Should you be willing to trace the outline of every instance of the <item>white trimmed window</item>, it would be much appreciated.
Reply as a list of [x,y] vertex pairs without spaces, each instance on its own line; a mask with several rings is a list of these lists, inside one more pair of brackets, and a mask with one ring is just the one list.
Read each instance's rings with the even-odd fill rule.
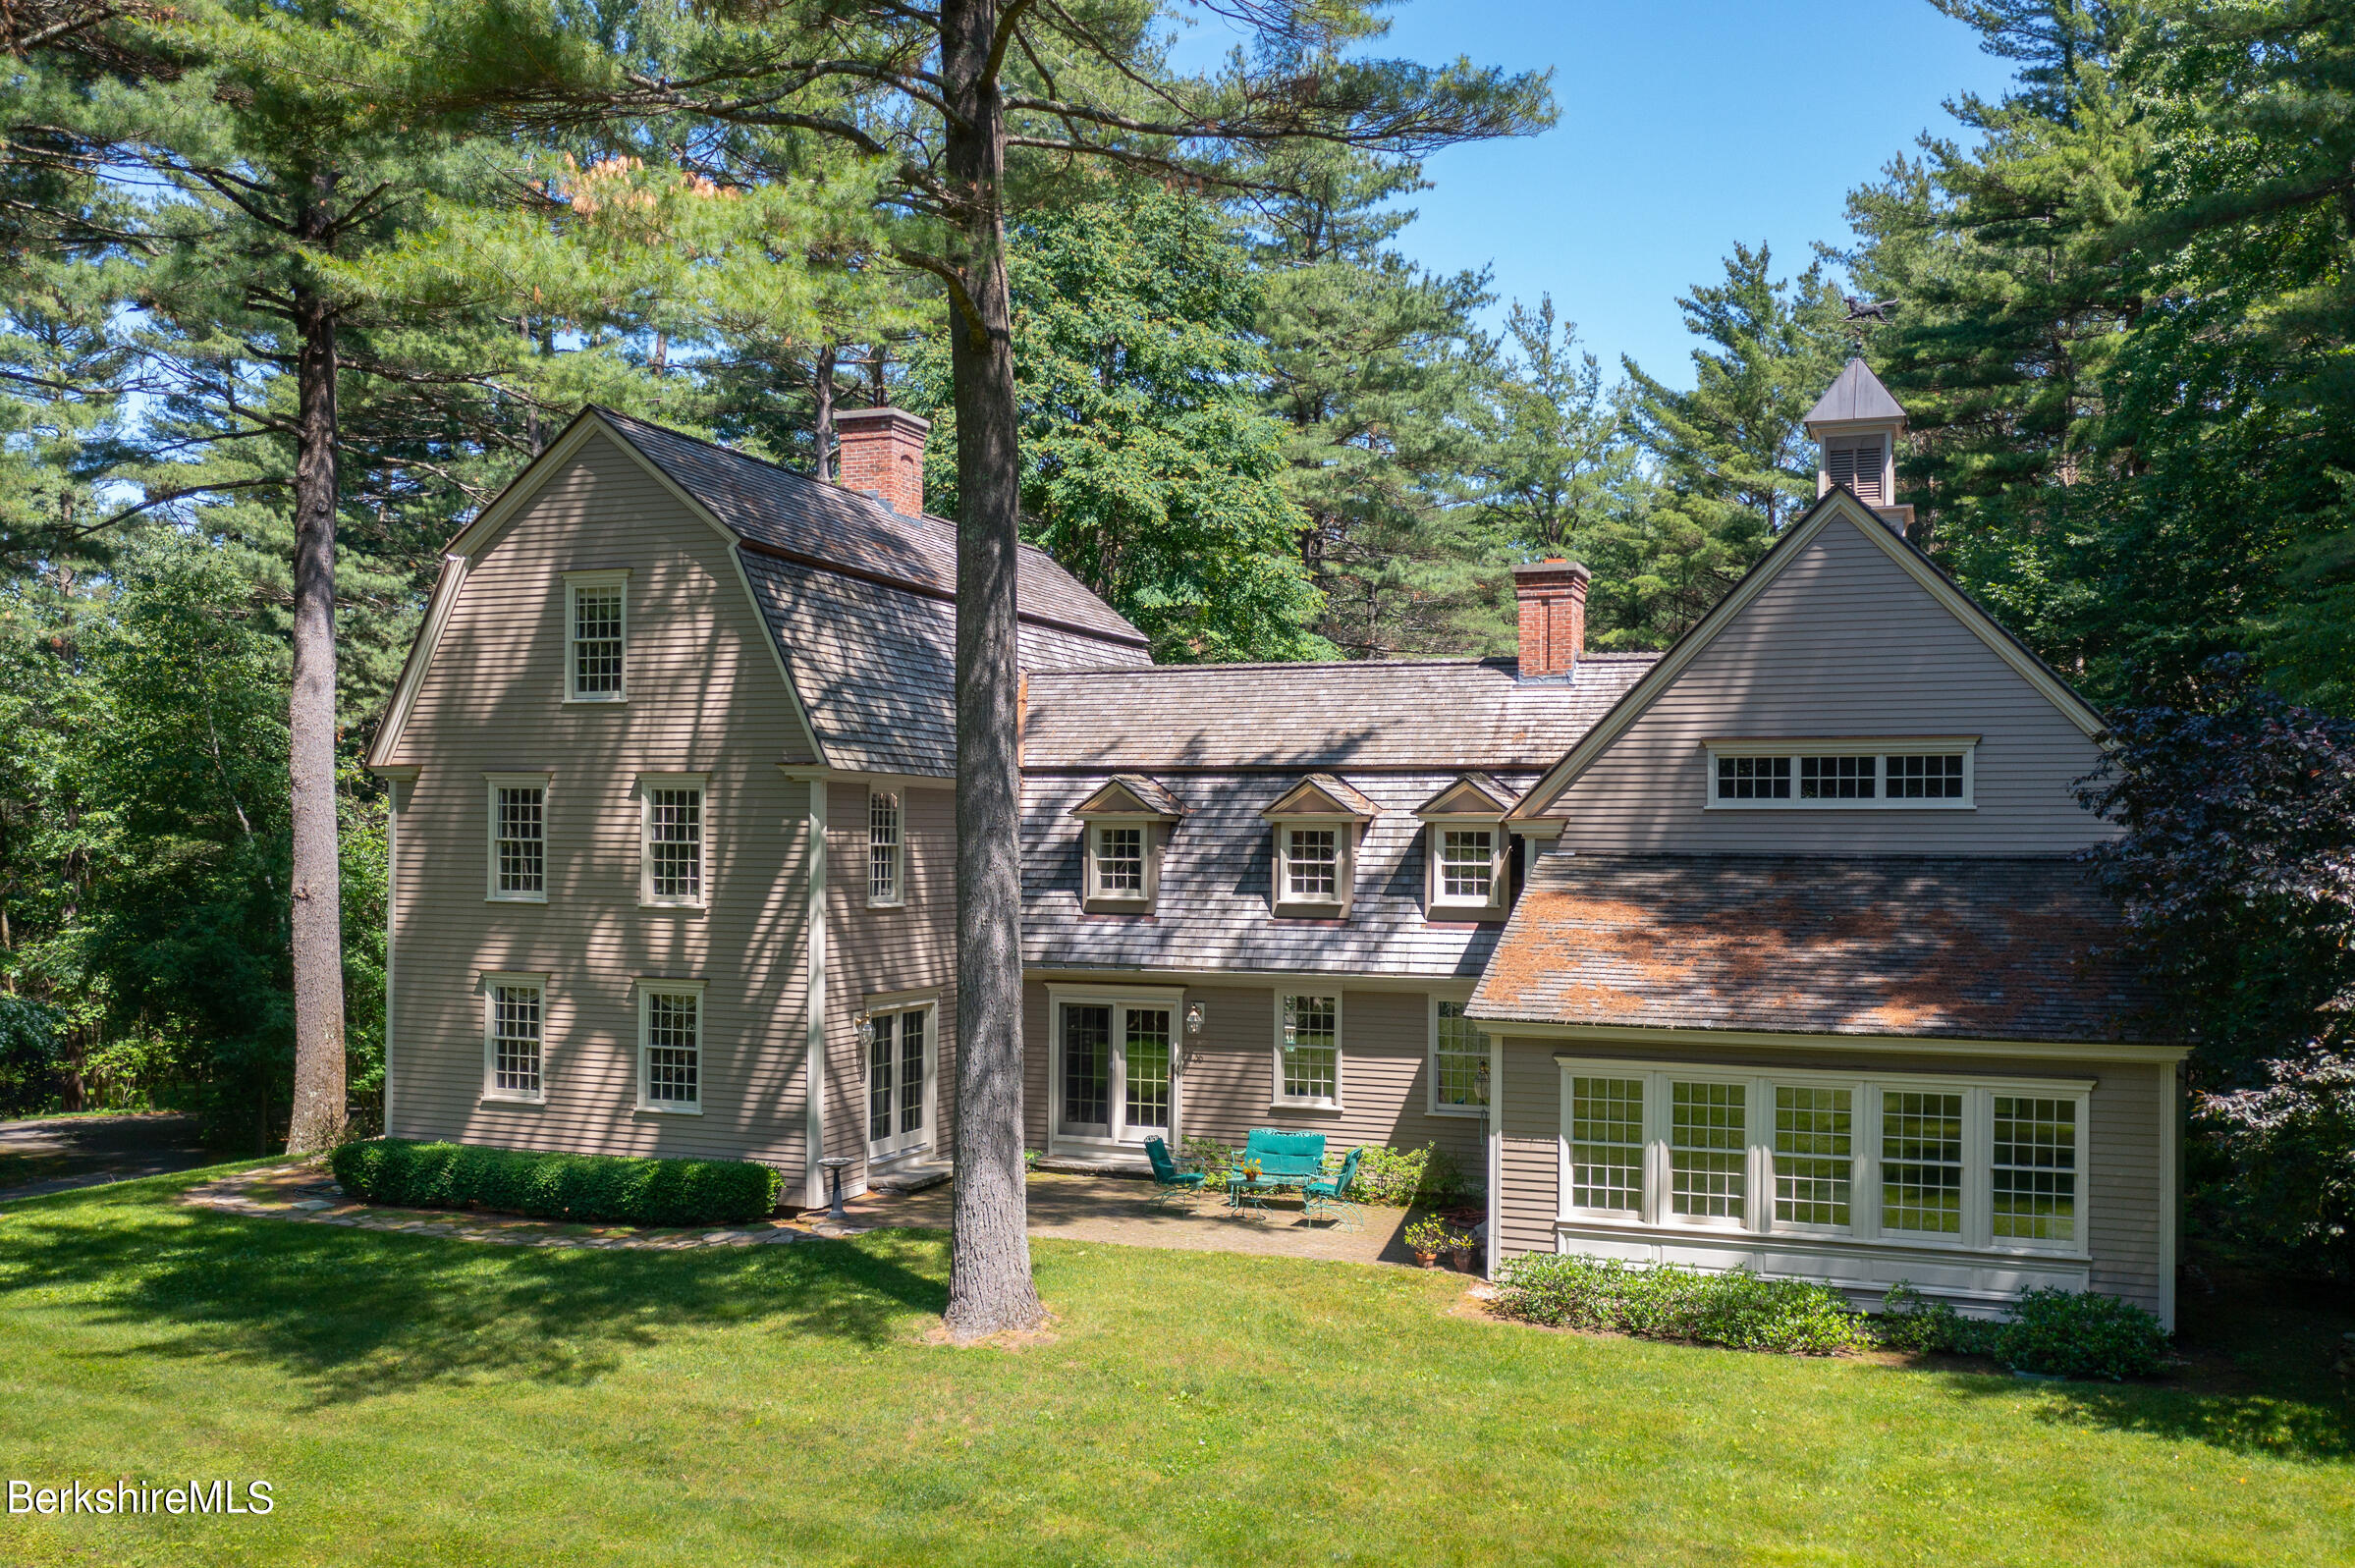
[[1096,825],[1090,830],[1093,838],[1095,897],[1143,899],[1146,894],[1146,828],[1141,825]]
[[538,1105],[544,1101],[544,1055],[545,975],[495,973],[483,976],[484,1019],[484,1076],[482,1099]]
[[934,1002],[871,1011],[867,1053],[868,1143],[870,1157],[903,1155],[925,1147],[931,1141],[935,1084]]
[[1940,739],[1793,741],[1787,742],[1715,741],[1708,744],[1709,809],[1906,809],[1917,808],[1971,809],[1975,804],[1975,736]]
[[546,828],[547,775],[486,775],[489,848],[487,898],[496,901],[545,902],[546,898]]
[[904,902],[904,849],[901,797],[894,793],[878,790],[869,793],[868,905],[872,906],[896,906]]
[[700,775],[651,775],[641,779],[641,902],[649,905],[699,906],[705,902],[707,777]]
[[1964,1080],[1920,1075],[1740,1074],[1670,1064],[1558,1058],[1561,1071],[1561,1219],[1649,1229],[1695,1226],[1900,1246],[2085,1255],[2084,1160],[2090,1082]]
[[1433,998],[1430,1052],[1431,1111],[1436,1114],[1461,1115],[1485,1112],[1489,1101],[1490,1040],[1464,1013],[1464,1002]]
[[1279,996],[1279,1032],[1275,1063],[1275,1104],[1338,1109],[1342,1103],[1341,1058],[1341,998],[1337,995],[1286,995]]
[[620,702],[626,700],[627,608],[627,570],[571,572],[566,574],[567,663],[566,700],[575,702]]
[[704,987],[701,982],[650,981],[639,982],[639,1109],[695,1114],[701,1110],[703,1015]]
[[1285,902],[1338,904],[1341,900],[1340,880],[1342,830],[1334,827],[1301,828],[1287,827],[1282,830],[1285,852]]
[[1443,902],[1487,904],[1493,900],[1495,886],[1495,862],[1496,831],[1489,828],[1466,829],[1437,828],[1440,842],[1440,897]]

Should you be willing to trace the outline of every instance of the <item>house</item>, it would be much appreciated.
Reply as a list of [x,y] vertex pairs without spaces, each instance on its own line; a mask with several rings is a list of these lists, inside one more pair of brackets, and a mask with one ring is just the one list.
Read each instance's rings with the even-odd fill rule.
[[[1558,1250],[1826,1279],[1866,1300],[1899,1280],[1981,1313],[2034,1284],[2105,1290],[2172,1316],[2178,1061],[2076,855],[2111,831],[2078,807],[2072,784],[2098,765],[2100,717],[1920,552],[1892,493],[1902,410],[1858,359],[1809,415],[1823,450],[1818,500],[1709,615],[1665,655],[1584,649],[1585,568],[1564,561],[1519,567],[1517,658],[1299,666],[1152,666],[1136,631],[1042,555],[1024,559],[1022,717],[1026,1143],[1051,1162],[1140,1166],[1145,1139],[1240,1141],[1254,1125],[1323,1130],[1335,1145],[1438,1146],[1480,1179],[1494,1263]],[[824,1154],[847,1158],[851,1188],[945,1151],[953,1017],[950,688],[953,530],[920,514],[921,422],[888,408],[847,416],[844,490],[610,413],[586,414],[458,540],[371,761],[397,787],[387,1127],[395,1133],[588,1150],[731,1154],[784,1164],[816,1203]]]

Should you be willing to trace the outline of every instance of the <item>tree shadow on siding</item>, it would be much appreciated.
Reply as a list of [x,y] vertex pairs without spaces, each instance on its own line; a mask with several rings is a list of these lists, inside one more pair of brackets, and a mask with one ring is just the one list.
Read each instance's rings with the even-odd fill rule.
[[70,1209],[13,1211],[0,1274],[0,1311],[42,1291],[82,1298],[87,1322],[148,1328],[135,1343],[88,1353],[94,1359],[219,1359],[275,1369],[309,1386],[315,1406],[345,1403],[430,1385],[517,1379],[585,1385],[619,1369],[627,1352],[653,1347],[685,1330],[742,1327],[867,1348],[912,1340],[915,1324],[946,1307],[945,1250],[937,1236],[877,1234],[856,1245],[822,1241],[674,1252],[526,1248],[268,1219],[154,1211],[150,1194],[95,1225]]

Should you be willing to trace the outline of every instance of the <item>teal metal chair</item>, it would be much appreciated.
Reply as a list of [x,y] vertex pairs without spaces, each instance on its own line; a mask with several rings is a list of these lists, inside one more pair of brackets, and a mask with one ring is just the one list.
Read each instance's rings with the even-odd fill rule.
[[1301,1189],[1303,1202],[1303,1223],[1322,1218],[1334,1219],[1338,1228],[1357,1229],[1363,1225],[1359,1206],[1346,1197],[1364,1153],[1363,1147],[1351,1151],[1331,1179],[1307,1182]]
[[1206,1180],[1206,1173],[1181,1171],[1171,1156],[1164,1141],[1158,1137],[1146,1140],[1145,1147],[1152,1169],[1155,1188],[1152,1200],[1157,1206],[1166,1207],[1172,1203],[1190,1203],[1202,1194]]

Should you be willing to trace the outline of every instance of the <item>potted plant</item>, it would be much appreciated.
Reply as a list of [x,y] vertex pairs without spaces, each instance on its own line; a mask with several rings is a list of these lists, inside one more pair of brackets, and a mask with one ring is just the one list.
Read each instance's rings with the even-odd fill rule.
[[1426,1217],[1407,1225],[1403,1233],[1406,1244],[1416,1257],[1420,1266],[1429,1269],[1436,1267],[1438,1256],[1450,1246],[1450,1232],[1444,1221],[1435,1217]]
[[1475,1263],[1480,1247],[1479,1239],[1468,1231],[1452,1230],[1449,1234],[1447,1249],[1450,1253],[1451,1266],[1458,1271],[1475,1272]]

